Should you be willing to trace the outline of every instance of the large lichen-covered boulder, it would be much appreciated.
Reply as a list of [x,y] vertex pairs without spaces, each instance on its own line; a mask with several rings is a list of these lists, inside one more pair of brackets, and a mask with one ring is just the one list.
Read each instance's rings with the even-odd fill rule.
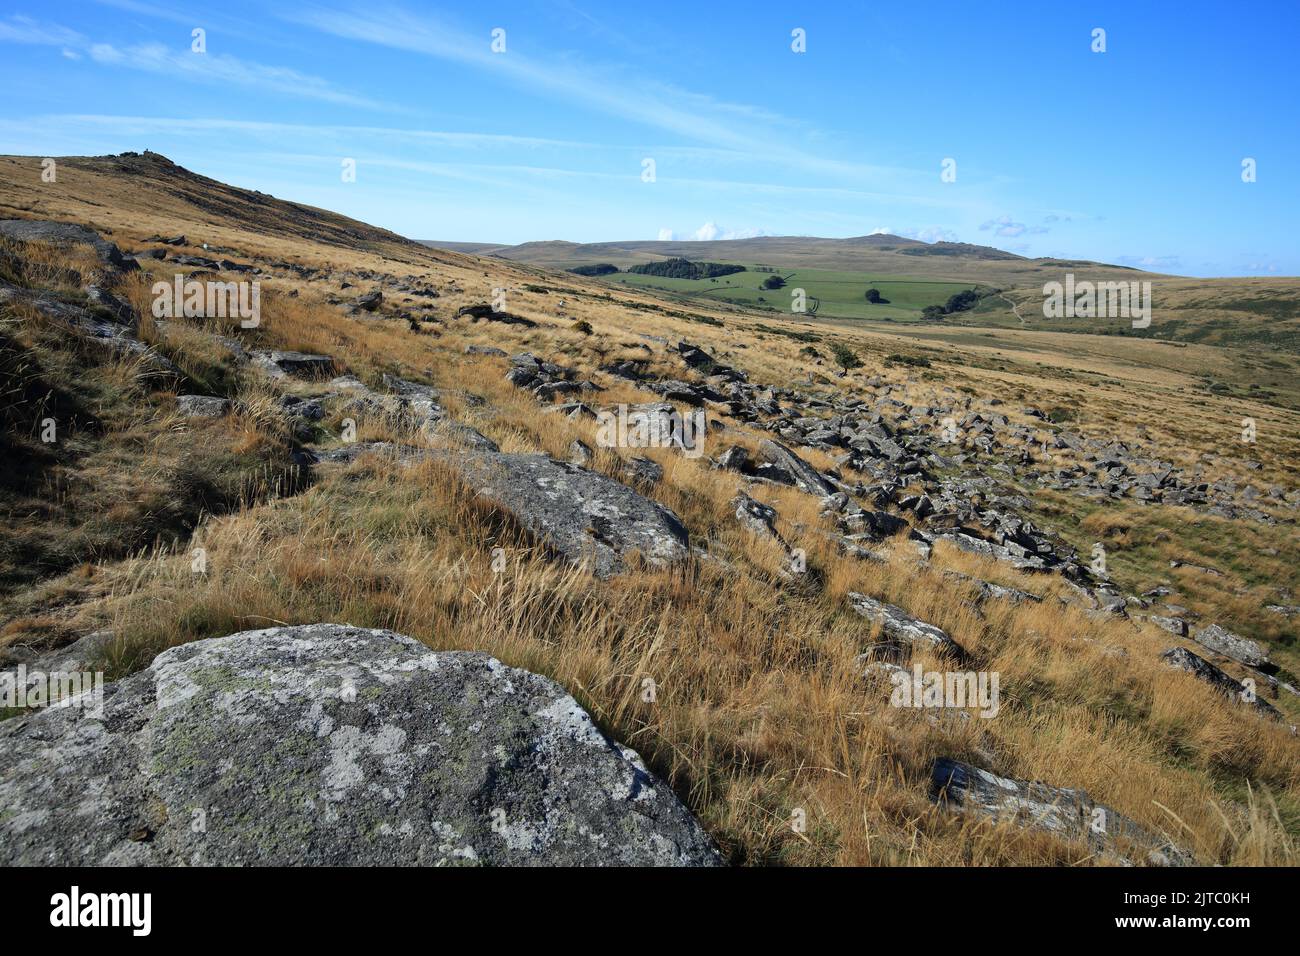
[[160,654],[148,669],[108,687],[102,709],[73,706],[32,712],[0,723],[0,865],[466,865],[717,865],[721,858],[700,826],[668,787],[648,773],[637,754],[605,738],[574,699],[552,681],[476,652],[434,652],[405,636],[332,623],[254,631],[180,646]]

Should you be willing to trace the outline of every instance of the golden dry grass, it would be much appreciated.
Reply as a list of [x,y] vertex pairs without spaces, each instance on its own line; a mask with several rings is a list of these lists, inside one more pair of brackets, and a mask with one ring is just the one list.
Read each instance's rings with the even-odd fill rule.
[[[528,351],[584,371],[623,357],[646,359],[660,375],[687,376],[652,337],[699,342],[761,383],[784,385],[822,376],[808,391],[869,397],[875,375],[911,402],[1000,397],[1010,418],[1027,422],[1020,405],[1070,406],[1082,431],[1129,440],[1208,477],[1293,485],[1300,417],[1277,407],[1194,393],[1177,367],[1076,336],[1033,335],[1027,352],[917,340],[908,335],[795,321],[775,325],[851,345],[867,365],[841,380],[799,354],[804,343],[706,308],[676,316],[643,293],[617,293],[587,280],[394,244],[351,250],[205,219],[171,196],[147,209],[110,175],[93,171],[97,220],[129,249],[157,231],[234,247],[245,261],[292,261],[330,271],[311,283],[267,265],[261,328],[180,319],[142,332],[195,383],[236,400],[236,414],[207,425],[178,419],[172,392],[141,385],[107,363],[88,374],[119,384],[102,406],[122,420],[89,451],[119,459],[69,464],[86,503],[117,497],[116,526],[132,526],[131,501],[177,493],[172,456],[188,442],[267,467],[225,515],[203,514],[190,536],[159,537],[124,554],[95,555],[8,595],[1,641],[60,638],[107,626],[117,635],[109,663],[116,674],[139,668],[166,645],[280,623],[331,621],[390,628],[438,648],[472,648],[556,679],[675,786],[736,864],[1098,864],[1082,844],[951,815],[927,799],[928,767],[937,755],[967,759],[1001,774],[1078,788],[1216,864],[1296,864],[1300,821],[1300,745],[1286,729],[1207,693],[1205,686],[1157,661],[1174,639],[1151,625],[1093,617],[1060,601],[1065,588],[941,545],[926,568],[902,539],[889,543],[884,565],[839,555],[813,498],[772,486],[753,493],[778,510],[781,535],[807,552],[813,585],[792,586],[781,576],[782,552],[738,527],[728,507],[737,477],[664,450],[646,450],[666,471],[650,495],[677,513],[709,555],[672,570],[641,569],[605,582],[550,561],[504,509],[473,494],[450,468],[434,463],[401,466],[378,456],[320,470],[313,485],[292,496],[275,478],[290,439],[272,407],[281,391],[321,395],[325,383],[264,383],[235,364],[208,332],[241,339],[247,347],[321,352],[372,386],[387,372],[436,386],[448,411],[512,451],[542,451],[563,459],[575,437],[594,446],[594,423],[551,414],[503,380],[507,359],[465,355],[469,343]],[[1184,602],[1223,622],[1284,627],[1259,616],[1270,587],[1297,585],[1293,526],[1252,526],[1236,541],[1177,508],[1093,508],[1041,494],[1034,501],[1079,540],[1105,540],[1125,573],[1176,579]],[[980,668],[1001,674],[1002,709],[993,720],[940,719],[888,706],[888,687],[863,676],[856,661],[877,635],[844,605],[850,589],[888,600],[947,630]],[[442,290],[420,334],[398,320],[348,316],[327,298],[347,300],[374,283],[355,280],[360,269],[417,278]],[[1042,604],[973,607],[968,587],[943,576],[950,569],[1043,594]],[[504,285],[509,309],[541,323],[531,329],[453,318],[456,307],[489,300]],[[84,184],[69,176],[64,195],[42,195],[40,213],[84,214]],[[1166,567],[1168,559],[1226,564],[1215,542],[1229,541],[1238,561],[1216,579]],[[172,277],[165,261],[118,290],[147,316],[150,281]],[[1269,425],[1247,451],[1230,441],[1243,407]],[[600,403],[650,401],[656,396],[606,376]],[[765,435],[722,416],[729,429],[711,441],[752,447]],[[359,439],[415,440],[388,421],[362,420]],[[884,366],[884,356],[932,347],[930,369]],[[601,449],[592,467],[617,476],[619,453]],[[338,433],[343,413],[331,404],[320,440]],[[191,571],[192,548],[206,550],[206,573]],[[506,571],[492,570],[493,548],[506,549]],[[807,814],[805,833],[789,826],[796,809]],[[804,457],[824,469],[832,459],[809,450]],[[31,337],[34,316],[15,316]]]

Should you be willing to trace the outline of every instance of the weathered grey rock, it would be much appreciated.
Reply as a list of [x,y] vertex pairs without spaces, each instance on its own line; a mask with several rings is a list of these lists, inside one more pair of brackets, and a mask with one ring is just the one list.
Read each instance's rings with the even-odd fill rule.
[[652,459],[640,455],[626,460],[622,467],[622,474],[624,479],[634,486],[639,485],[652,486],[657,484],[662,480],[664,472],[662,465]]
[[650,566],[663,567],[685,559],[689,554],[687,531],[674,513],[623,484],[598,473],[557,461],[543,454],[483,453],[448,458],[474,487],[513,513],[525,528],[545,541],[568,562],[588,565],[597,576],[606,577],[624,570],[626,557],[636,551]]
[[1192,638],[1198,643],[1217,653],[1252,667],[1258,667],[1268,663],[1268,654],[1259,644],[1229,631],[1216,624],[1211,624],[1196,631]]
[[777,516],[776,510],[770,506],[757,501],[746,494],[740,493],[730,501],[729,507],[733,508],[736,519],[751,532],[780,541],[781,539],[775,528],[774,523]]
[[51,296],[19,288],[0,279],[0,304],[22,302],[39,311],[49,318],[66,326],[73,331],[117,354],[130,356],[140,361],[142,370],[160,376],[180,376],[181,372],[172,362],[139,339],[133,325],[125,325],[116,319],[108,320],[87,309],[61,301]]
[[852,511],[841,516],[837,521],[838,527],[847,532],[866,535],[875,540],[881,540],[894,535],[907,527],[907,521],[885,511],[866,511],[855,507]]
[[1004,600],[1013,604],[1030,603],[1041,603],[1041,596],[1023,590],[986,581],[959,572],[947,570],[943,572],[943,577],[962,581],[973,585],[977,588],[976,599],[981,602],[991,599]]
[[49,709],[0,723],[0,863],[7,865],[717,865],[721,860],[707,836],[669,788],[652,776],[635,753],[606,738],[572,697],[552,681],[476,652],[433,652],[403,635],[330,623],[256,631],[176,647],[159,655],[147,670],[108,687],[102,715],[75,707]]
[[959,645],[942,629],[913,617],[897,606],[885,603],[856,592],[849,592],[847,596],[853,610],[861,616],[880,626],[882,634],[886,639],[896,641],[909,646],[919,643],[930,647],[941,652],[962,656],[963,652]]
[[456,314],[457,318],[468,316],[475,320],[485,319],[512,325],[518,325],[530,328],[536,327],[537,323],[524,317],[503,311],[498,312],[489,304],[477,304],[460,308]]
[[507,353],[502,349],[495,347],[470,344],[465,347],[465,354],[498,357],[504,357]]
[[821,498],[834,494],[837,490],[832,483],[785,445],[770,439],[765,439],[757,449],[755,473],[766,478],[795,486],[805,492]]
[[689,535],[676,514],[609,476],[538,454],[505,454],[488,438],[479,436],[488,446],[464,440],[468,425],[446,423],[438,426],[460,429],[462,447],[448,449],[392,444],[388,442],[358,442],[313,452],[316,462],[350,464],[364,455],[377,454],[405,465],[435,458],[456,468],[467,483],[516,517],[519,522],[567,562],[587,566],[599,579],[624,572],[629,555],[637,552],[650,567],[666,567],[689,558]]
[[334,372],[334,360],[328,356],[288,351],[256,351],[249,353],[253,362],[276,377],[287,375],[311,378],[322,378]]
[[1190,673],[1209,684],[1220,693],[1236,701],[1249,704],[1266,716],[1279,720],[1283,719],[1281,713],[1241,683],[1214,665],[1188,650],[1184,648],[1171,648],[1160,655],[1161,659],[1170,666]]
[[353,442],[327,449],[313,449],[310,453],[312,457],[312,463],[349,464],[364,456],[375,455],[391,459],[399,464],[407,465],[435,457],[435,450],[430,448],[379,441]]
[[1151,615],[1147,619],[1159,627],[1169,632],[1181,637],[1186,637],[1188,628],[1186,621],[1180,618],[1155,615]]
[[355,300],[354,305],[356,308],[369,312],[373,312],[382,304],[383,298],[383,294],[381,290],[374,290],[360,296]]
[[215,418],[222,417],[230,411],[231,403],[228,399],[216,396],[192,395],[178,395],[176,401],[177,409],[180,414],[194,418]]
[[1052,787],[1045,784],[1002,777],[957,760],[939,758],[933,764],[931,774],[931,797],[940,804],[995,821],[1055,833],[1067,838],[1082,839],[1104,854],[1126,856],[1124,843],[1132,844],[1144,851],[1145,862],[1159,866],[1191,866],[1195,859],[1163,836],[1157,836],[1135,822],[1104,805],[1095,803],[1084,790]]
[[28,674],[37,671],[47,674],[58,672],[69,674],[88,670],[91,664],[98,660],[114,640],[114,631],[100,629],[61,647],[49,649],[23,644],[11,644],[0,650],[0,671],[6,671],[20,664],[25,665]]
[[84,289],[88,302],[115,321],[133,329],[138,329],[138,321],[134,310],[131,305],[116,296],[109,291],[96,285],[89,285]]
[[862,667],[862,677],[882,679],[886,682],[892,682],[896,676],[910,679],[912,672],[902,666],[886,661],[874,660],[870,654],[862,654],[855,657],[855,663]]
[[570,464],[581,467],[589,465],[595,455],[592,448],[584,442],[578,439],[574,439],[570,444],[569,449],[569,456],[568,460]]
[[278,399],[277,404],[291,419],[297,419],[307,423],[320,422],[325,416],[326,412],[324,404],[320,398],[305,397],[289,394],[284,394]]
[[423,429],[434,441],[483,452],[500,452],[497,443],[473,427],[463,423],[449,420],[429,419]]
[[734,471],[745,472],[749,470],[750,461],[748,451],[740,446],[730,446],[717,460],[717,465],[721,468]]
[[0,236],[22,242],[40,242],[56,245],[88,245],[92,247],[100,261],[113,270],[129,272],[139,270],[139,264],[132,258],[125,256],[115,244],[102,238],[98,233],[87,227],[74,224],[40,220],[0,220]]

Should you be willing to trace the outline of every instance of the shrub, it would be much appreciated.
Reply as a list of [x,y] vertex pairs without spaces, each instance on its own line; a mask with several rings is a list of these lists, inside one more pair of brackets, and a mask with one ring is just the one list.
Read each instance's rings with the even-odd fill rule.
[[845,371],[861,367],[863,363],[853,350],[842,343],[837,343],[832,344],[832,350],[833,356],[837,364]]
[[929,360],[922,356],[916,356],[906,355],[899,353],[893,353],[885,358],[885,364],[890,366],[897,365],[903,365],[921,368],[928,368],[932,365]]

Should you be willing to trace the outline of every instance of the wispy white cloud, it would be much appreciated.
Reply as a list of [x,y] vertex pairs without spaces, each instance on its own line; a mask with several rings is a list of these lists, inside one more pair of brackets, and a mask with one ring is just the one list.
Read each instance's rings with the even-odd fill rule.
[[1178,269],[1182,266],[1181,256],[1175,255],[1152,256],[1148,255],[1142,256],[1124,255],[1117,258],[1116,263],[1146,269],[1155,269],[1159,270]]
[[15,14],[5,21],[0,21],[0,42],[9,42],[38,45],[46,45],[76,47],[84,44],[85,38],[76,31],[57,25],[39,23],[29,17]]
[[339,90],[326,80],[285,67],[264,65],[239,59],[228,54],[198,53],[176,50],[157,43],[141,44],[120,49],[110,44],[96,43],[89,48],[90,58],[101,64],[124,67],[202,82],[236,86],[263,91],[268,91],[342,105],[381,110],[392,109],[387,104]]
[[200,135],[227,132],[248,133],[281,142],[287,137],[303,139],[325,137],[348,139],[405,141],[415,145],[437,145],[468,149],[495,147],[514,147],[572,149],[594,149],[597,145],[587,142],[479,132],[412,129],[366,125],[310,124],[195,117],[154,117],[107,114],[54,114],[32,118],[26,122],[55,126],[64,129],[80,126],[104,129],[127,134],[155,133]]
[[99,65],[132,69],[204,83],[233,86],[349,106],[392,112],[396,107],[338,89],[327,80],[286,67],[261,64],[240,59],[229,54],[197,53],[187,49],[174,49],[158,43],[136,44],[124,47],[92,40],[78,32],[59,25],[42,23],[25,16],[14,15],[0,23],[0,42],[60,46],[64,57],[80,60],[82,53]]
[[458,63],[501,78],[529,92],[546,94],[620,118],[708,144],[810,171],[874,181],[883,186],[901,176],[917,175],[914,171],[842,161],[792,146],[803,124],[751,105],[734,103],[627,75],[625,71],[557,58],[542,61],[509,46],[504,53],[492,53],[489,34],[471,35],[449,24],[395,6],[347,10],[312,8],[281,15],[285,18],[335,36]]
[[[984,222],[978,227],[982,231],[993,230],[995,235],[1003,237],[1016,237],[1026,234],[1035,235],[1048,233],[1051,229],[1046,226],[1029,226],[1022,222],[1013,220],[1010,216],[1005,214]],[[1059,217],[1049,216],[1044,221],[1051,222],[1059,221]]]

